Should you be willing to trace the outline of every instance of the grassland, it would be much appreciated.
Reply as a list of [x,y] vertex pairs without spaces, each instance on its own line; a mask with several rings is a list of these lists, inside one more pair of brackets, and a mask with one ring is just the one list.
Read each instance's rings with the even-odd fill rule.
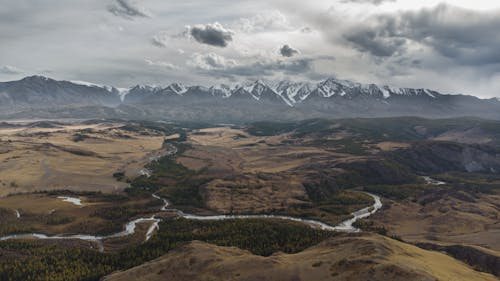
[[[0,198],[0,234],[31,231],[50,234],[73,233],[111,233],[120,230],[125,222],[133,218],[156,215],[162,201],[151,198],[152,192],[168,199],[175,208],[198,214],[281,214],[314,219],[333,224],[350,217],[352,211],[371,205],[371,198],[358,191],[373,192],[383,197],[384,208],[368,220],[359,222],[359,227],[412,242],[462,243],[498,250],[499,191],[500,179],[495,172],[499,132],[496,122],[472,119],[434,121],[416,118],[386,118],[382,119],[316,120],[282,124],[269,122],[237,127],[210,127],[193,125],[188,129],[160,122],[89,121],[76,124],[55,123],[4,127],[0,132],[0,195],[12,194]],[[327,238],[332,235],[299,225],[280,222],[254,221],[196,222],[170,219],[169,214],[161,214],[166,220],[150,241],[142,243],[148,224],[139,224],[136,235],[104,241],[106,253],[97,253],[85,242],[67,241],[60,247],[45,241],[11,241],[0,243],[0,253],[14,259],[13,265],[0,262],[0,276],[29,277],[72,280],[94,280],[115,270],[129,268],[162,255],[174,248],[196,239],[223,246],[234,246],[267,256],[277,251],[298,252]],[[470,268],[463,268],[448,260],[442,264],[444,271],[425,262],[427,258],[435,262],[443,258],[379,236],[356,240],[384,257],[372,270],[385,269],[378,274],[399,273],[393,277],[423,280],[461,280],[444,272],[452,269],[472,277]],[[356,275],[356,268],[368,265],[365,259],[358,264],[342,261],[354,257],[354,243],[349,249],[323,245],[314,253],[340,251],[337,262],[328,265],[328,276],[342,281],[344,271]],[[472,160],[490,169],[475,173],[467,173],[464,165]],[[82,198],[83,207],[64,202],[57,196],[70,195]],[[396,259],[417,264],[422,270],[415,273]],[[424,181],[424,174],[447,183],[437,186]],[[178,148],[177,156],[163,157],[172,143]],[[285,254],[282,261],[290,266],[303,265]],[[27,191],[62,189],[74,189],[62,192],[22,193]],[[326,261],[318,260],[308,268],[321,268]],[[19,268],[26,263],[30,269],[24,272]],[[419,165],[408,165],[408,159]]]
[[397,280],[419,281],[424,280],[470,281],[479,280],[497,280],[494,276],[476,271],[462,263],[442,253],[423,250],[411,245],[405,244],[392,239],[376,235],[365,234],[334,237],[296,254],[278,253],[268,257],[257,256],[237,248],[220,247],[196,241],[172,251],[161,258],[130,270],[115,273],[103,279],[108,281],[119,280],[187,280],[245,280],[249,281],[266,280],[302,280],[306,281],[325,280],[372,280],[376,281]]
[[118,172],[122,172],[128,177],[135,177],[150,158],[160,153],[164,139],[164,133],[145,128],[136,131],[130,124],[106,122],[85,124],[53,124],[53,126],[25,125],[12,128],[0,128],[0,197],[12,193],[28,192],[46,190],[67,189],[81,191],[96,191],[115,192],[123,190],[126,186],[125,182],[116,181],[112,175]]
[[[20,233],[41,233],[49,235],[64,234],[80,234],[105,235],[118,232],[123,230],[123,225],[135,216],[155,213],[158,209],[161,202],[150,198],[137,198],[120,195],[105,194],[92,192],[78,193],[67,191],[53,191],[31,194],[23,194],[7,196],[0,199],[0,235]],[[81,199],[83,205],[79,206],[62,200],[59,196],[70,196]]]

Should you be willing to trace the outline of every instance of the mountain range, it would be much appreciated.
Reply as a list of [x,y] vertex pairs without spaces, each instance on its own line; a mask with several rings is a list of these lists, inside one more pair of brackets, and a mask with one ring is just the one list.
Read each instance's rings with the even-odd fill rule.
[[31,76],[20,80],[0,83],[0,118],[134,118],[162,120],[231,122],[269,120],[296,120],[314,118],[417,116],[435,118],[470,116],[492,119],[500,119],[500,102],[499,98],[483,99],[468,95],[457,95],[443,94],[430,89],[398,88],[373,84],[363,84],[332,78],[317,83],[288,81],[266,82],[259,80],[249,83],[236,85],[198,86],[186,86],[180,83],[173,83],[165,87],[139,85],[126,89],[78,81],[59,81],[41,76]]

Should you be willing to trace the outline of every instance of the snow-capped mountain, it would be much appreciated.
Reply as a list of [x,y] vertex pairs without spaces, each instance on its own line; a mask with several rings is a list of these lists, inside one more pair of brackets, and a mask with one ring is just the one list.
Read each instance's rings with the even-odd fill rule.
[[0,83],[0,113],[25,112],[29,109],[56,112],[66,110],[64,114],[72,114],[67,108],[103,107],[96,112],[128,117],[132,114],[141,118],[153,117],[186,119],[190,120],[199,119],[229,121],[224,119],[240,120],[279,119],[301,119],[317,117],[335,118],[346,117],[370,117],[410,115],[428,117],[474,116],[489,118],[500,119],[500,102],[497,98],[489,99],[481,99],[473,96],[444,94],[428,89],[398,88],[373,84],[364,84],[331,78],[316,83],[306,82],[282,81],[270,82],[259,80],[245,84],[204,86],[187,86],[180,83],[171,83],[167,87],[139,85],[126,89],[79,81],[57,81],[43,76],[31,76],[18,81]]
[[121,103],[120,98],[120,90],[113,87],[102,86],[95,84],[84,83],[82,82],[77,83],[66,81],[59,81],[41,76],[30,76],[17,81],[6,82],[0,83],[0,107],[7,107],[13,109],[19,107],[28,108],[50,106],[50,107],[63,106],[70,104],[78,104],[81,106],[92,106],[96,105],[111,106],[115,106]]
[[231,96],[232,92],[232,90],[230,86],[223,84],[216,86],[212,86],[209,88],[209,92],[210,92],[212,96],[222,98],[227,98]]
[[286,80],[278,83],[276,87],[276,92],[281,94],[282,96],[287,98],[293,104],[302,101],[308,97],[310,93],[314,90],[314,86],[310,83],[293,82]]
[[188,91],[187,87],[180,83],[172,83],[167,87],[163,90],[168,90],[173,92],[179,95],[181,95],[187,92]]

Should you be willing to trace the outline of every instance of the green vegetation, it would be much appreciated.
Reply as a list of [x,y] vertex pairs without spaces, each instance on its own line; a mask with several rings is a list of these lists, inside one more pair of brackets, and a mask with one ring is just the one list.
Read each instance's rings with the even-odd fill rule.
[[51,216],[46,217],[46,224],[49,225],[61,225],[70,223],[74,221],[75,219],[76,218],[72,216],[68,216],[55,212],[50,215]]
[[402,200],[411,197],[415,197],[418,193],[423,191],[426,187],[425,185],[413,184],[408,184],[406,185],[369,185],[364,187],[363,189],[368,192],[374,193],[381,196],[389,198],[398,200]]
[[123,172],[115,172],[114,174],[113,172],[113,177],[117,179],[118,181],[122,181],[125,177],[125,173]]
[[277,251],[292,253],[298,252],[334,235],[334,233],[315,229],[299,224],[280,221],[256,220],[197,221],[175,219],[160,223],[160,230],[151,240],[141,245],[116,252],[102,253],[82,247],[65,247],[44,241],[0,241],[0,280],[50,280],[55,281],[98,280],[103,276],[117,270],[123,270],[143,263],[163,255],[173,248],[190,241],[198,240],[223,246],[234,246],[248,250],[255,254],[268,256]]
[[383,235],[387,235],[388,232],[386,228],[382,226],[377,226],[372,220],[366,219],[360,219],[362,220],[358,220],[352,225],[355,227],[363,230],[364,231],[368,231],[377,233]]
[[304,218],[316,220],[332,225],[336,225],[342,221],[352,217],[351,213],[355,211],[373,204],[373,199],[369,196],[361,192],[343,191],[336,191],[331,193],[319,200],[313,200],[313,204],[304,204],[291,206],[285,209],[270,211],[270,213],[277,215],[281,215]]
[[88,135],[80,133],[77,133],[73,135],[72,140],[75,142],[80,142],[90,138]]
[[195,129],[199,129],[209,127],[210,125],[204,123],[188,122],[183,122],[175,124],[163,122],[158,122],[142,120],[137,120],[133,121],[128,121],[125,125],[120,127],[120,129],[126,131],[139,133],[145,135],[168,135],[179,134],[179,138],[166,141],[168,142],[178,142],[185,141],[187,137],[187,131]]
[[[148,197],[143,199],[119,194],[103,194],[99,192],[76,192],[64,190],[56,190],[58,191],[38,192],[49,197],[63,196],[78,197],[84,197],[85,203],[92,205],[93,211],[88,218],[80,218],[74,213],[61,210],[54,210],[50,212],[43,212],[35,213],[20,208],[21,217],[17,219],[15,209],[10,209],[0,208],[0,235],[6,235],[20,233],[29,233],[33,232],[50,234],[65,233],[80,233],[101,235],[105,235],[115,233],[123,229],[123,225],[133,217],[144,214],[149,214],[157,212],[162,203],[149,195]],[[25,196],[23,195],[10,195],[13,196]],[[59,226],[54,229],[53,226]]]
[[456,189],[460,189],[469,192],[476,192],[493,194],[494,193],[500,193],[500,175],[496,174],[470,173],[460,172],[450,172],[434,176],[434,178],[445,182],[449,185]]
[[336,177],[336,181],[341,188],[348,188],[366,185],[375,185],[382,184],[395,185],[417,183],[421,181],[412,171],[405,166],[391,160],[383,159],[375,159],[371,160],[345,163],[338,165],[338,167],[348,171]]
[[287,123],[267,122],[258,122],[251,124],[247,129],[248,133],[255,136],[271,136],[289,132],[293,130],[295,127],[295,123]]
[[[142,176],[135,179],[131,182],[131,187],[126,190],[130,195],[141,195],[150,196],[150,194],[155,192],[159,195],[166,198],[178,207],[203,207],[203,200],[198,189],[212,179],[201,174],[203,172],[197,172],[189,169],[182,165],[177,163],[174,158],[167,156],[149,164],[148,168],[153,172],[151,177]],[[186,147],[178,146],[179,151],[186,149]]]
[[314,136],[319,137],[341,132],[348,132],[355,136],[358,141],[366,140],[375,141],[413,141],[424,140],[431,136],[436,136],[449,130],[466,129],[476,127],[494,136],[496,140],[500,140],[500,122],[475,118],[432,119],[428,119],[413,117],[397,117],[395,118],[358,118],[333,120],[319,119],[314,119],[296,122],[281,123],[275,122],[256,122],[248,126],[247,131],[251,134],[257,136],[268,136],[294,132],[294,137],[301,138],[307,136]]
[[336,147],[340,147],[339,146],[341,147],[335,150],[335,151],[339,153],[344,153],[354,155],[365,155],[369,154],[367,148],[363,146],[363,144],[357,141],[349,139],[343,139],[341,140],[336,141],[332,144]]

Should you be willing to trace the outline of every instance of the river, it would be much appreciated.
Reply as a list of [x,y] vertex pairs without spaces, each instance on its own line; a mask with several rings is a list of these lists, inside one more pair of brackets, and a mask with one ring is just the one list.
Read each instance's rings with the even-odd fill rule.
[[[164,203],[158,212],[172,212],[183,218],[193,220],[203,220],[207,221],[212,220],[245,219],[276,219],[299,222],[314,228],[330,231],[355,232],[361,231],[353,225],[357,220],[368,217],[376,212],[383,206],[379,196],[365,192],[368,195],[372,197],[374,201],[373,205],[356,211],[351,214],[352,218],[344,221],[335,226],[332,226],[319,221],[279,215],[221,215],[203,216],[185,213],[177,209],[169,208],[170,204],[166,199],[155,194],[151,195],[156,199],[160,200]],[[100,251],[104,251],[103,240],[111,238],[122,237],[134,234],[137,223],[152,222],[146,233],[144,241],[148,241],[154,233],[154,231],[159,229],[159,222],[162,221],[154,216],[147,218],[139,218],[131,221],[126,224],[123,231],[113,234],[105,236],[97,236],[84,234],[68,235],[59,235],[49,236],[44,234],[36,233],[16,234],[0,237],[0,241],[15,239],[24,239],[28,238],[43,239],[76,239],[95,242]],[[60,196],[59,198],[66,202],[82,207],[84,206],[79,198],[67,197]],[[162,157],[176,154],[178,150],[175,146],[169,144],[169,149]],[[156,161],[161,157],[151,157],[149,161]]]
[[[374,202],[372,206],[361,209],[352,213],[352,218],[346,220],[335,226],[332,226],[319,221],[279,215],[221,215],[203,216],[185,213],[177,209],[169,208],[169,201],[155,194],[151,195],[156,199],[161,200],[163,204],[159,211],[162,212],[174,212],[180,217],[192,220],[206,220],[204,221],[215,220],[242,219],[277,219],[298,222],[305,224],[311,227],[329,231],[356,232],[361,231],[353,225],[357,220],[368,217],[376,212],[383,206],[379,196],[369,193],[365,193],[373,198]],[[146,233],[144,241],[148,241],[154,233],[154,231],[159,229],[159,225],[160,219],[153,216],[148,218],[139,218],[131,221],[126,224],[123,231],[114,234],[103,236],[99,236],[83,234],[69,235],[59,235],[49,236],[45,234],[36,233],[16,234],[0,237],[0,241],[16,239],[25,239],[29,238],[42,239],[77,239],[96,243],[100,251],[104,251],[103,240],[111,238],[122,237],[134,234],[137,223],[152,222]]]

